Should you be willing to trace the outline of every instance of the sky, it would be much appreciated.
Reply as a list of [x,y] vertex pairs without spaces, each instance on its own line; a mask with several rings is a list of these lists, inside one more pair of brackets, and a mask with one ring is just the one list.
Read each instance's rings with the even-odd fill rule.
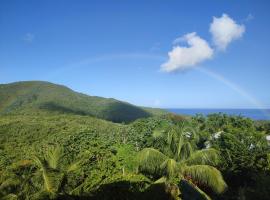
[[0,0],[0,83],[4,84],[17,81],[40,80],[65,85],[76,91],[90,95],[114,98],[132,103],[136,105],[166,108],[270,108],[270,94],[269,90],[270,82],[270,0],[239,0],[235,1],[221,0],[188,1],[174,0],[165,1],[161,0],[138,1],[124,0],[96,1],[76,0],[50,0],[30,1]]

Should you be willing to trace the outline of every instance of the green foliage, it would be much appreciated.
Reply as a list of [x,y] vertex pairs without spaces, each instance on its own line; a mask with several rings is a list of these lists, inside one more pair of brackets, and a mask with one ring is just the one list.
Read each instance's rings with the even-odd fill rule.
[[204,185],[209,187],[215,191],[213,192],[219,193],[217,194],[224,192],[227,186],[223,179],[221,174],[220,171],[213,167],[208,165],[193,165],[189,166],[186,166],[183,171],[185,177],[191,177],[191,180],[197,181],[199,184],[200,185]]
[[34,160],[36,164],[40,171],[41,171],[44,184],[44,192],[49,194],[50,198],[56,198],[61,194],[65,194],[64,188],[65,186],[68,182],[68,175],[73,172],[80,170],[80,165],[81,161],[79,161],[72,163],[68,165],[67,166],[62,164],[61,160],[63,155],[62,149],[58,146],[56,147],[48,150],[43,157],[35,156]]
[[38,112],[42,111],[71,114],[84,115],[91,116],[116,122],[130,122],[139,118],[165,114],[166,112],[160,109],[143,108],[132,105],[128,103],[119,101],[111,98],[105,98],[93,96],[88,96],[84,94],[75,92],[64,86],[53,84],[48,82],[36,81],[29,81],[25,82],[19,82],[8,84],[4,84],[0,85],[0,113],[26,113],[30,114],[34,112]]
[[138,164],[136,158],[136,153],[135,148],[131,145],[126,144],[116,145],[116,156],[120,165],[122,168],[123,175],[125,175],[127,173],[132,173],[137,171],[137,168]]
[[219,153],[216,149],[210,148],[206,149],[204,149],[198,150],[192,153],[189,158],[187,158],[185,162],[189,165],[203,164],[217,166],[220,161],[220,157]]
[[160,168],[161,164],[167,160],[167,157],[162,153],[155,149],[151,148],[146,148],[139,152],[137,159],[138,159],[139,166],[139,170],[143,172],[149,173],[154,175],[158,175],[162,172]]
[[[267,127],[267,122],[254,122],[249,119],[237,116],[229,116],[221,114],[215,114],[207,117],[198,116],[193,119],[197,124],[198,122],[201,131],[205,133],[206,140],[210,146],[220,151],[221,157],[221,162],[219,163],[219,167],[225,179],[229,186],[227,192],[223,194],[223,199],[232,199],[236,198],[243,199],[255,199],[251,196],[259,196],[258,194],[260,190],[264,190],[262,186],[259,186],[257,177],[261,177],[264,173],[264,181],[270,180],[269,172],[270,168],[268,157],[270,149],[266,141]],[[268,195],[261,195],[265,197],[259,199],[265,199]],[[216,133],[220,133],[218,137],[216,137]],[[265,194],[264,192],[259,194]]]
[[[269,195],[270,165],[269,146],[264,138],[268,133],[267,122],[255,122],[246,118],[216,114],[205,117],[199,115],[193,118],[171,115],[165,115],[139,119],[129,124],[118,124],[85,115],[64,110],[60,112],[36,109],[36,104],[40,101],[39,96],[28,95],[33,88],[32,82],[22,84],[8,85],[13,88],[8,95],[0,96],[0,108],[12,108],[12,113],[0,115],[0,199],[122,199],[160,199],[181,198],[185,200],[214,199],[266,199]],[[64,96],[71,91],[66,88],[66,93],[62,95],[54,85],[46,84],[48,88],[47,94],[42,83],[39,87],[33,90],[34,95],[40,91],[48,96],[60,95],[72,101],[72,97]],[[228,185],[227,192],[219,194],[226,186],[223,180],[222,175]],[[68,108],[73,109],[72,105],[65,104]],[[16,102],[10,107],[9,102]],[[1,85],[1,90],[7,86]],[[23,101],[16,101],[17,97]]]
[[[158,135],[159,139],[165,140],[164,145],[166,146],[161,149],[162,152],[153,148],[144,148],[138,155],[138,159],[140,168],[139,169],[147,175],[149,173],[157,177],[162,177],[155,182],[159,183],[164,180],[166,185],[171,186],[175,181],[179,184],[183,180],[189,181],[196,185],[203,185],[211,188],[214,192],[219,193],[223,192],[227,186],[220,172],[214,167],[205,164],[217,164],[220,159],[216,150],[212,149],[195,150],[192,146],[189,141],[196,140],[195,131],[191,132],[191,128],[185,123],[181,123],[180,125],[173,128],[167,132]],[[193,187],[199,191],[197,192],[203,193],[203,191],[197,186]],[[174,199],[179,199],[178,195],[172,194]]]

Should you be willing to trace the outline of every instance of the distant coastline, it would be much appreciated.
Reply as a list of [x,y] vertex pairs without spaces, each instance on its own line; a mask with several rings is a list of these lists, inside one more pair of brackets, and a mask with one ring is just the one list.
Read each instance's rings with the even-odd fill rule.
[[191,115],[193,116],[197,114],[201,114],[206,115],[216,113],[224,113],[230,115],[234,115],[238,116],[238,115],[250,118],[254,120],[270,120],[270,109],[219,109],[215,108],[211,109],[207,108],[208,109],[198,108],[185,108],[187,109],[181,108],[167,108],[168,111],[178,114]]

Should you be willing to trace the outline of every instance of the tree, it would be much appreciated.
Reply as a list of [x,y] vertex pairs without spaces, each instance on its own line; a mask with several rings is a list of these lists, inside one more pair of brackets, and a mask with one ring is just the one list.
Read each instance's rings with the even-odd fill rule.
[[36,192],[36,188],[33,184],[32,175],[34,171],[34,167],[32,162],[30,161],[32,160],[21,160],[19,161],[14,163],[5,170],[5,172],[1,173],[0,188],[0,199],[4,199],[8,200],[15,199],[27,199],[27,197]]
[[196,137],[194,132],[190,132],[186,130],[191,130],[191,127],[188,127],[186,123],[182,123],[180,127],[174,128],[159,137],[161,140],[165,140],[164,144],[167,144],[160,150],[153,148],[145,148],[138,154],[139,170],[145,174],[149,174],[158,179],[155,183],[165,183],[167,190],[171,194],[174,199],[180,199],[180,189],[176,183],[185,182],[192,186],[198,192],[207,199],[211,199],[200,187],[206,188],[211,188],[214,192],[219,193],[223,192],[227,188],[220,171],[211,165],[217,165],[219,161],[219,157],[218,152],[214,149],[209,149],[195,150],[189,140]]
[[48,152],[43,157],[37,156],[35,156],[34,160],[41,173],[41,177],[42,175],[44,189],[37,194],[36,193],[35,197],[40,199],[42,197],[46,198],[55,199],[60,196],[65,195],[63,196],[67,195],[65,191],[64,192],[64,187],[67,182],[67,176],[71,173],[77,170],[79,170],[80,166],[80,162],[76,162],[71,164],[67,166],[62,164],[60,161],[63,155],[61,154],[63,153],[61,148],[60,147],[56,147],[56,148],[48,150]]
[[[266,142],[265,137],[262,133],[246,129],[245,131],[234,128],[222,134],[221,133],[221,137],[214,141],[214,145],[222,154],[222,161],[220,167],[225,179],[230,187],[228,191],[224,194],[224,197],[230,198],[237,196],[241,196],[246,199],[255,199],[252,197],[256,196],[258,200],[259,199],[265,199],[268,197],[264,191],[269,191],[269,184],[262,184],[263,182],[268,183],[270,179],[270,168],[268,155],[269,147]],[[265,179],[260,179],[257,177],[262,177]]]

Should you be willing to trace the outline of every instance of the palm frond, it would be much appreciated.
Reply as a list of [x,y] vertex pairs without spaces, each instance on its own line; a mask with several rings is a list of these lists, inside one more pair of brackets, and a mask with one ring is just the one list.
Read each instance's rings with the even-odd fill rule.
[[161,165],[160,167],[164,174],[166,178],[170,179],[174,177],[176,174],[178,167],[176,161],[173,159],[166,159]]
[[42,174],[44,182],[45,190],[50,193],[54,193],[58,192],[59,189],[61,185],[61,183],[63,179],[64,174],[60,172],[50,168],[46,168],[48,169],[44,169]]
[[190,181],[183,179],[185,180],[181,180],[190,187],[192,188],[199,193],[201,198],[199,199],[203,198],[202,199],[208,200],[212,200],[211,199],[207,194],[194,184]]
[[181,151],[184,144],[184,139],[181,135],[178,139],[178,141],[176,143],[176,148],[175,157],[178,161],[181,156]]
[[156,184],[165,183],[167,180],[167,178],[163,176],[162,177],[155,181],[154,184]]
[[205,149],[196,151],[191,154],[185,161],[186,164],[189,165],[214,165],[214,166],[218,164],[220,160],[218,151],[212,148],[208,148],[210,149]]
[[57,169],[59,164],[60,159],[62,155],[62,148],[58,146],[55,148],[51,149],[47,152],[46,159],[50,167],[54,169]]
[[3,200],[17,200],[18,198],[19,197],[15,194],[11,193],[12,194],[9,194],[0,198]]
[[182,146],[180,154],[180,160],[184,160],[188,158],[192,154],[193,150],[193,148],[189,142],[185,142]]
[[72,163],[66,168],[66,172],[69,172],[67,173],[72,172],[73,172],[80,169],[81,167],[81,161],[77,161],[77,162]]
[[165,132],[159,131],[160,136],[159,134],[158,136],[156,131],[155,133],[154,140],[154,145],[155,147],[163,149],[167,147],[166,139],[164,133]]
[[41,157],[35,156],[34,159],[35,162],[40,169],[42,173],[42,177],[44,182],[44,190],[50,193],[56,193],[59,189],[64,175],[57,170],[50,167],[48,163],[45,159]]
[[174,137],[176,133],[174,129],[172,129],[168,131],[166,141],[168,146],[171,146],[173,141],[173,137]]
[[13,176],[9,178],[2,182],[2,184],[0,186],[0,191],[5,189],[6,188],[11,187],[15,187],[19,186],[21,182],[20,179],[15,176]]
[[227,186],[219,170],[211,166],[205,165],[195,165],[191,166],[188,166],[184,167],[183,172],[184,176],[188,178],[191,178],[192,182],[197,182],[211,188],[214,192],[218,193],[222,193],[226,188]]
[[36,165],[42,170],[44,168],[42,167],[46,165],[46,160],[43,158],[39,156],[35,155],[34,157],[33,155],[33,160]]
[[139,170],[141,171],[145,171],[149,173],[155,174],[159,172],[160,170],[160,168],[161,164],[168,158],[164,154],[157,150],[152,148],[146,148],[144,149],[138,153],[137,158],[139,165]]

